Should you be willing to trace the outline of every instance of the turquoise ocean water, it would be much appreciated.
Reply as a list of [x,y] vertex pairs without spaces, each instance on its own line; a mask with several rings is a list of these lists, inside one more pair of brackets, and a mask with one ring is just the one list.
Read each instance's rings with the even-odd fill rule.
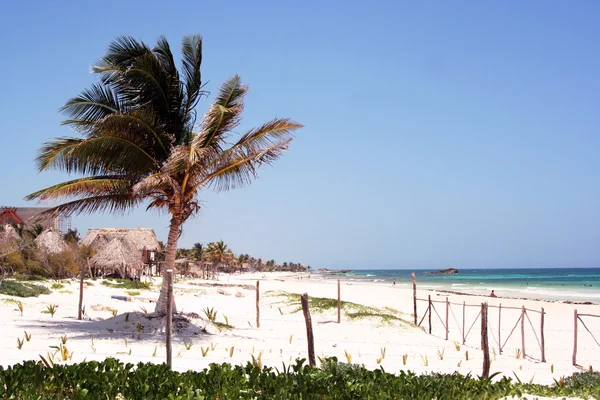
[[[549,268],[547,269],[459,269],[459,273],[452,275],[424,275],[422,270],[414,270],[419,288],[454,291],[475,294],[488,294],[493,290],[500,296],[533,298],[551,300],[600,303],[600,268]],[[340,279],[350,282],[371,282],[384,285],[391,285],[394,279],[399,287],[412,287],[411,270],[354,270],[341,274],[321,275],[320,279]]]

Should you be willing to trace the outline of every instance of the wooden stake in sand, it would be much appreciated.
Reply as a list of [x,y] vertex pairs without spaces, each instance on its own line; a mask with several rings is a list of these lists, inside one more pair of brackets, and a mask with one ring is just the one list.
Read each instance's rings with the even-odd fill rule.
[[337,285],[338,303],[338,318],[337,323],[340,324],[341,322],[341,286],[339,278],[337,281]]
[[314,367],[316,364],[314,348],[314,340],[312,327],[312,323],[310,314],[308,298],[308,294],[304,293],[301,297],[301,303],[305,320],[306,325],[308,346],[308,351],[309,365]]
[[[82,320],[82,316],[83,298],[83,292],[84,282],[85,270],[82,265],[80,269],[80,284],[79,291],[80,289],[79,297],[78,318],[76,319],[81,320]],[[89,262],[89,257],[88,259],[88,264]]]
[[412,279],[413,285],[413,296],[414,316],[414,324],[417,325],[417,292],[416,281],[416,277],[414,272],[411,272]]
[[522,306],[521,323],[521,330],[522,354],[522,358],[524,359],[526,358],[525,345],[525,315],[526,311],[524,306]]
[[446,299],[446,306],[445,325],[446,331],[445,340],[448,340],[449,334],[449,301],[447,296]]
[[257,328],[260,328],[260,302],[260,296],[259,281],[257,281],[256,286],[256,324]]
[[488,328],[487,330],[488,322],[488,307],[487,303],[481,303],[481,345],[483,352],[483,368],[482,377],[489,378],[490,362],[489,352],[488,335]]
[[572,362],[573,366],[577,365],[576,361],[577,349],[578,326],[578,314],[576,308],[574,311],[574,345],[573,349]]
[[540,345],[541,347],[541,362],[545,363],[546,362],[545,353],[545,343],[544,328],[544,324],[545,314],[543,306],[541,309],[540,326],[541,341]]
[[466,303],[467,302],[463,301],[462,324],[462,344],[465,345],[466,340],[465,329],[466,311]]
[[172,349],[171,345],[172,327],[172,320],[173,298],[173,270],[170,269],[166,271],[165,279],[167,279],[167,299],[166,322],[166,358],[167,364],[170,368],[172,365]]
[[498,337],[499,353],[502,354],[501,329],[501,315],[502,307],[500,302],[498,310],[499,311],[498,318]]
[[431,295],[429,295],[428,298],[428,316],[429,330],[429,334],[433,333],[432,332],[432,319],[431,312],[432,306]]

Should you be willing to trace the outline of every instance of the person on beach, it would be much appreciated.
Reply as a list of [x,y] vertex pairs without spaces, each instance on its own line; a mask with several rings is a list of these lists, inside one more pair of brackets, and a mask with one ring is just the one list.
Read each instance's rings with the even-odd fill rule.
[[493,289],[490,295],[490,297],[495,297],[493,298],[497,297],[494,291]]
[[396,281],[394,278],[393,283],[394,287],[396,285]]

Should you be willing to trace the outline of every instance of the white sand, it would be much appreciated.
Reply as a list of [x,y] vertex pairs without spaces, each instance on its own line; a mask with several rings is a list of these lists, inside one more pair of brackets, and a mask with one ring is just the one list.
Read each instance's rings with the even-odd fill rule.
[[[286,306],[281,298],[265,295],[267,291],[308,292],[310,296],[336,298],[337,282],[303,278],[297,279],[299,275],[277,273],[222,276],[218,283],[254,285],[257,279],[261,279],[261,328],[255,328],[255,291],[236,287],[219,288],[202,286],[206,280],[179,280],[175,286],[177,306],[191,321],[175,333],[173,347],[173,367],[177,370],[201,370],[213,362],[245,363],[260,355],[264,364],[278,367],[299,357],[307,358],[305,325],[301,312],[291,313],[300,305]],[[155,290],[144,291],[130,302],[111,299],[111,295],[127,295],[123,290],[106,288],[98,281],[85,289],[84,302],[87,314],[84,321],[76,321],[79,285],[77,281],[63,281],[65,288],[37,298],[18,299],[24,303],[24,316],[4,296],[0,296],[0,317],[4,324],[0,334],[1,364],[5,366],[27,360],[38,360],[56,351],[49,346],[59,346],[61,335],[67,335],[66,347],[72,354],[71,362],[116,357],[125,362],[161,362],[165,361],[164,328],[160,319],[154,319],[140,310],[143,306],[151,313],[155,306],[142,298],[157,298],[160,279],[154,279]],[[474,324],[464,346],[461,342],[462,306],[451,306],[449,341],[444,340],[445,332],[437,314],[433,313],[433,336],[421,329],[398,323],[385,324],[378,319],[359,319],[352,321],[345,318],[338,325],[336,310],[326,314],[313,314],[316,354],[321,357],[335,356],[345,363],[347,351],[354,363],[363,364],[369,368],[383,367],[387,372],[397,372],[402,369],[420,373],[433,372],[482,374],[482,357],[479,319]],[[516,358],[516,349],[521,347],[520,323],[506,343],[503,354],[498,353],[498,309],[490,308],[490,348],[496,348],[490,371],[528,382],[549,383],[581,370],[571,365],[573,349],[573,311],[576,307],[580,313],[600,314],[600,305],[573,305],[526,300],[496,299],[473,296],[449,295],[450,302],[476,305],[486,300],[491,305],[503,304],[501,342],[506,340],[522,311],[505,308],[523,306],[539,311],[543,306],[546,312],[545,323],[546,363],[540,363],[540,348],[527,318],[525,328],[526,360]],[[412,288],[355,283],[342,285],[342,300],[375,307],[390,307],[401,312],[407,321],[412,321]],[[600,366],[600,347],[580,323],[577,362],[585,368]],[[220,330],[208,322],[202,310],[212,306],[218,313],[217,321],[223,322],[226,315],[233,328]],[[466,330],[472,325],[480,307],[467,307]],[[446,301],[446,294],[420,291],[418,297]],[[585,322],[592,332],[600,332],[600,318],[585,318]],[[528,312],[529,317],[539,336],[539,313]],[[51,303],[59,307],[54,317],[41,312]],[[17,350],[17,338],[23,338],[25,330],[32,338]],[[435,303],[437,313],[445,320],[445,303]],[[426,302],[419,302],[419,320],[425,311]],[[138,340],[136,321],[142,322],[143,328]],[[114,318],[108,308],[116,309],[118,314]],[[383,348],[386,357],[378,364]],[[184,342],[193,343],[187,351]],[[427,317],[421,325],[427,328]],[[455,341],[460,343],[460,351],[455,346]],[[405,366],[402,358],[406,353],[407,358]],[[205,326],[209,333],[201,332]],[[55,362],[61,357],[56,353]],[[201,353],[208,348],[206,356]]]

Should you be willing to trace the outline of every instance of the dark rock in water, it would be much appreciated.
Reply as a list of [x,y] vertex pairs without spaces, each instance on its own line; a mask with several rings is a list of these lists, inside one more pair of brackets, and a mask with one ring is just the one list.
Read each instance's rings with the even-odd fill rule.
[[442,275],[457,274],[458,272],[458,270],[454,268],[450,268],[446,269],[434,272],[423,272],[424,275]]

